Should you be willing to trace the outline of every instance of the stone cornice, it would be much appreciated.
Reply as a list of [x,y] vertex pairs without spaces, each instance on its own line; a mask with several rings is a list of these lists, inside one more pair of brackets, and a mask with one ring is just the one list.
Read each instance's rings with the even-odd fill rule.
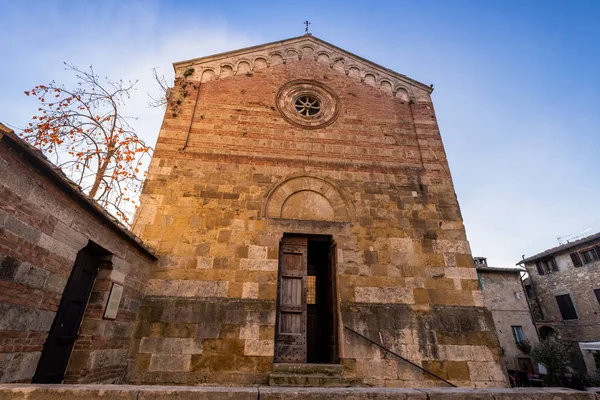
[[349,52],[308,34],[303,36],[189,60],[178,62],[173,64],[177,79],[185,77],[190,80],[203,82],[220,79],[239,74],[249,74],[257,70],[304,59],[309,57],[355,79],[380,89],[390,94],[407,100],[428,101],[433,88]]

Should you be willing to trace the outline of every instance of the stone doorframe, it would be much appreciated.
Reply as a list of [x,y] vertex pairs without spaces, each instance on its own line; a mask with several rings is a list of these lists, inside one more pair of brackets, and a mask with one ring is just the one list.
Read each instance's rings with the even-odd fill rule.
[[[327,269],[320,275],[322,279],[326,279],[325,284],[327,288],[323,294],[328,298],[322,304],[327,309],[331,308],[329,320],[331,325],[322,332],[328,332],[331,336],[329,345],[326,345],[329,355],[326,360],[318,362],[338,364],[340,359],[343,328],[341,324],[340,302],[338,286],[337,261],[337,245],[332,235],[296,233],[285,232],[281,237],[279,255],[276,316],[275,348],[275,362],[292,363],[303,363],[316,362],[308,360],[309,352],[307,346],[310,342],[307,320],[308,312],[307,291],[308,255],[309,243],[325,243],[328,249],[326,255]],[[294,329],[285,331],[280,330],[284,324],[282,318],[291,314],[299,318]],[[292,283],[299,287],[294,290]],[[293,324],[287,323],[291,329]],[[286,290],[291,292],[286,294]]]

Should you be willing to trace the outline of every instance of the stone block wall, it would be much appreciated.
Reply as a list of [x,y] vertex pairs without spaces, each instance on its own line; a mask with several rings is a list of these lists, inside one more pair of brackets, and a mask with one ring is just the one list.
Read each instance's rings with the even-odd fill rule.
[[[525,266],[530,274],[530,279],[534,294],[531,300],[534,305],[539,307],[542,318],[536,321],[540,334],[550,332],[554,336],[569,344],[572,358],[571,366],[580,373],[594,375],[598,370],[591,351],[580,349],[579,342],[600,342],[600,300],[594,291],[600,291],[600,260],[585,263],[582,255],[583,251],[593,249],[600,255],[600,240],[597,233],[588,239],[582,239],[543,257],[526,262]],[[556,298],[561,295],[569,295],[577,315],[577,319],[563,320]],[[540,275],[535,262],[552,260],[556,263],[557,270],[547,271],[544,275]],[[577,253],[582,262],[581,266],[575,267],[570,253]]]
[[[350,303],[342,306],[341,312],[344,323],[363,335],[383,344],[387,348],[442,378],[451,382],[457,386],[501,386],[504,373],[498,361],[496,334],[493,329],[494,323],[489,313],[484,310],[467,307],[455,307],[433,306],[429,309],[415,310],[408,305],[402,304],[393,305],[387,304],[370,305]],[[445,386],[441,381],[380,349],[354,334],[345,331],[343,347],[345,356],[342,360],[346,378],[358,379],[367,385],[381,387],[408,387]],[[496,382],[489,382],[491,377],[498,377]]]
[[[71,357],[65,381],[70,382],[120,382],[126,373],[128,351],[134,323],[153,256],[100,212],[73,191],[48,162],[0,124],[0,382],[30,382],[34,373],[78,252],[91,241],[111,253],[102,262]],[[124,285],[124,293],[116,320],[104,320],[103,315],[112,281]]]
[[213,301],[195,301],[191,299],[165,300],[152,299],[145,302],[140,312],[140,320],[135,335],[136,347],[132,348],[136,357],[130,382],[165,382],[177,384],[194,384],[217,383],[226,385],[264,383],[272,365],[273,330],[275,319],[275,314],[271,302],[258,300],[224,299]]
[[[579,342],[590,341],[600,341],[600,302],[593,291],[600,288],[600,261],[593,262],[585,264],[580,267],[575,267],[569,253],[577,252],[600,245],[600,239],[588,243],[584,243],[576,247],[551,255],[557,264],[558,270],[542,275],[538,273],[535,262],[525,264],[531,277],[531,283],[543,315],[543,321],[537,322],[547,322],[556,329],[558,334],[566,339]],[[555,296],[568,294],[573,302],[578,318],[574,320],[563,320]]]
[[[226,65],[219,80],[211,80],[210,70],[192,62],[178,68],[172,106],[167,110],[134,226],[136,234],[158,251],[159,261],[152,271],[132,350],[136,361],[131,376],[132,383],[196,383],[200,382],[265,383],[273,361],[279,243],[285,233],[331,235],[338,248],[336,266],[340,356],[349,377],[378,385],[413,386],[439,385],[418,372],[410,371],[344,331],[345,325],[378,339],[380,333],[399,354],[468,386],[501,386],[507,384],[500,366],[500,353],[491,315],[485,310],[428,89],[415,84],[409,99],[407,90],[389,91],[349,72],[323,63],[308,46],[302,59],[293,53],[282,62],[275,54],[269,67],[257,58],[256,69],[232,75]],[[338,96],[339,116],[329,127],[306,130],[287,122],[276,108],[277,93],[286,83],[300,78],[326,86]],[[318,207],[295,210],[288,205],[305,206],[290,195],[305,191]]]

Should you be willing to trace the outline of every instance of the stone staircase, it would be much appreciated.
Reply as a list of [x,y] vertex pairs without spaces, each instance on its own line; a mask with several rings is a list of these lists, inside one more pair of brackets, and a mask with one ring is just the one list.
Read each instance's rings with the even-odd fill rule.
[[344,377],[342,365],[336,364],[312,364],[290,363],[275,363],[273,366],[273,371],[269,376],[269,386],[315,387],[342,387],[349,386],[350,382]]

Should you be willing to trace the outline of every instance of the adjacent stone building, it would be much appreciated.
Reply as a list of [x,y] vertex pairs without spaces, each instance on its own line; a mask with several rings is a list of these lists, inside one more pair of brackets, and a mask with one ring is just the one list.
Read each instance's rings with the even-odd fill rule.
[[129,346],[151,263],[156,259],[133,235],[85,195],[38,151],[26,144],[4,125],[0,124],[0,382],[51,382],[84,383],[107,383],[124,382],[127,373]]
[[522,371],[531,374],[539,372],[536,364],[529,354],[530,348],[539,342],[538,335],[529,306],[522,282],[522,276],[526,271],[522,268],[505,268],[489,267],[485,258],[476,256],[475,262],[483,295],[485,307],[491,311],[502,351],[504,365],[507,370]]
[[600,232],[578,240],[563,244],[522,260],[517,264],[526,266],[530,276],[530,300],[537,315],[536,324],[542,339],[552,336],[571,343],[574,351],[573,367],[580,372],[594,374],[600,369]]
[[430,96],[432,88],[309,35],[173,64],[176,76],[133,231],[158,252],[159,261],[153,266],[134,337],[130,383],[193,384],[309,383],[311,374],[336,376],[336,383],[415,387],[446,384],[386,353],[350,331],[356,331],[459,386],[505,386],[507,382],[501,364],[500,348],[491,313],[485,308]]

